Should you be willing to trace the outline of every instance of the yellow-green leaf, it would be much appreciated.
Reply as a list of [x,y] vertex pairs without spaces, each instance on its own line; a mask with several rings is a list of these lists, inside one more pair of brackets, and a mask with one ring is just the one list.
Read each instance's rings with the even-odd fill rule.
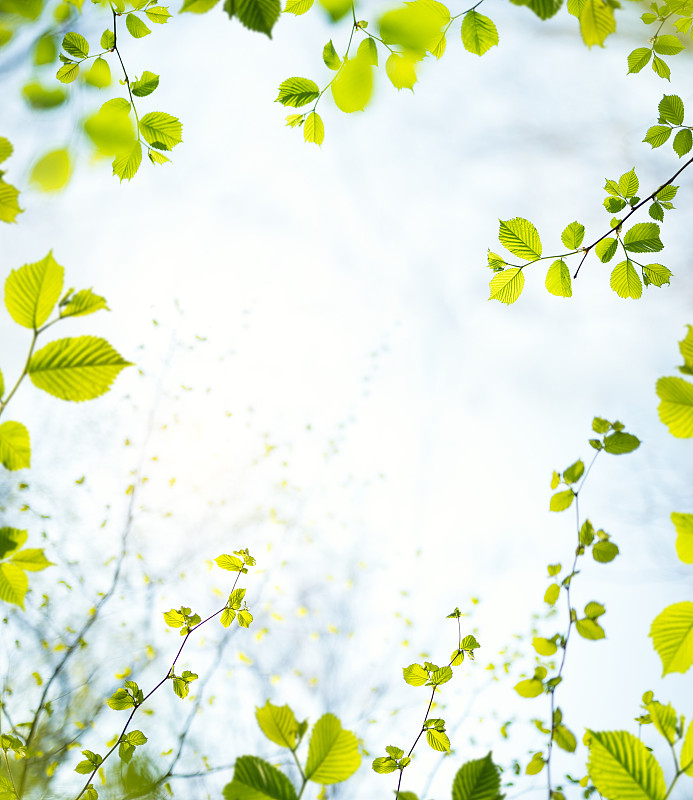
[[536,678],[532,678],[530,679],[522,680],[515,685],[515,690],[521,697],[530,698],[536,697],[543,693],[544,689],[542,681]]
[[653,640],[653,646],[661,658],[663,670],[663,675],[676,672],[685,673],[693,663],[693,602],[685,601],[668,606],[656,617],[651,626],[650,635]]
[[314,725],[311,735],[307,762],[305,768],[305,775],[309,780],[324,785],[337,783],[347,780],[359,767],[361,760],[357,739],[353,733],[342,728],[340,721],[336,716],[326,713]]
[[45,556],[43,549],[29,548],[18,551],[11,556],[11,562],[15,564],[25,571],[40,571],[54,564],[48,560]]
[[509,251],[523,260],[532,261],[541,257],[542,247],[539,235],[534,225],[526,219],[517,217],[506,221],[500,220],[499,235],[499,240]]
[[515,302],[519,297],[524,287],[525,280],[521,268],[512,267],[496,273],[490,282],[490,298],[509,305]]
[[291,13],[297,16],[306,13],[314,5],[314,0],[287,0],[284,10],[285,13]]
[[143,21],[133,13],[128,13],[126,17],[126,26],[131,35],[135,38],[143,38],[152,32]]
[[24,609],[24,599],[28,586],[28,579],[26,573],[18,566],[9,562],[0,563],[0,600],[17,605]]
[[0,220],[8,223],[15,222],[17,214],[23,213],[23,209],[21,209],[18,203],[19,190],[12,185],[5,182],[0,178]]
[[32,168],[30,180],[42,190],[46,192],[58,191],[64,187],[69,180],[71,172],[71,165],[68,149],[62,148],[45,154]]
[[104,297],[94,294],[91,289],[86,289],[69,296],[68,301],[61,307],[60,316],[64,317],[88,315],[102,309],[108,310],[108,306]]
[[51,342],[34,354],[30,362],[28,371],[31,381],[39,388],[58,398],[73,401],[82,401],[95,398],[108,391],[113,381],[122,368],[131,365],[104,339],[91,336],[83,336],[74,338],[69,337]]
[[334,101],[338,108],[345,113],[350,113],[364,110],[371,97],[373,85],[372,67],[365,56],[357,54],[355,58],[345,60],[341,70],[332,84],[331,89]]
[[179,119],[163,112],[149,112],[142,117],[140,121],[140,132],[145,140],[152,146],[160,145],[161,149],[169,150],[182,141],[182,125]]
[[111,72],[107,61],[103,57],[95,59],[90,70],[85,76],[85,80],[91,85],[99,89],[109,86],[111,82]]
[[675,743],[676,737],[677,714],[675,710],[670,704],[664,705],[656,701],[654,701],[647,705],[647,710],[656,728],[663,737],[671,744]]
[[11,272],[5,283],[5,304],[11,316],[18,324],[31,329],[37,329],[46,322],[61,294],[63,284],[64,270],[54,259],[51,251],[41,261],[23,266]]
[[6,469],[13,471],[30,467],[31,454],[29,433],[25,426],[18,422],[8,421],[0,425],[0,462]]
[[689,564],[693,564],[693,514],[673,512],[671,515],[671,519],[676,529],[677,534],[676,547],[678,556],[682,562]]
[[499,39],[498,33],[495,25],[491,19],[481,14],[474,10],[470,10],[465,14],[461,28],[461,33],[463,44],[466,50],[474,54],[481,56],[487,52],[492,46],[498,45]]
[[679,438],[688,438],[693,436],[693,385],[680,377],[664,377],[657,380],[656,391],[661,401],[658,407],[659,416],[662,422],[667,425],[671,434]]
[[399,90],[404,88],[413,90],[413,87],[417,80],[417,77],[414,65],[417,59],[406,51],[404,54],[400,54],[394,53],[389,56],[386,62],[386,72],[393,85]]
[[132,149],[115,158],[112,164],[113,174],[120,178],[121,183],[123,179],[131,180],[138,170],[142,160],[142,150],[140,141],[136,141]]
[[586,0],[579,17],[581,31],[584,43],[590,48],[594,45],[604,46],[604,41],[610,34],[615,32],[616,27],[613,9],[605,0]]
[[590,777],[599,792],[605,797],[623,800],[664,800],[666,789],[664,778],[661,767],[652,754],[641,741],[627,731],[597,732],[589,731],[589,756],[588,769]]
[[642,283],[630,259],[618,263],[612,272],[610,282],[611,287],[620,297],[625,298],[637,299],[641,297],[642,293]]
[[311,112],[306,118],[304,126],[304,138],[306,142],[313,143],[320,145],[324,142],[324,126],[321,117],[315,112]]
[[262,708],[256,706],[256,719],[263,733],[269,740],[282,747],[293,749],[297,743],[299,725],[292,710],[288,705],[280,706],[272,705],[268,700]]
[[450,742],[446,733],[433,729],[426,730],[426,736],[427,742],[431,748],[439,752],[448,752],[450,749]]
[[562,260],[556,260],[550,267],[547,273],[545,284],[548,291],[553,295],[567,298],[572,296],[572,288],[570,272],[566,263]]

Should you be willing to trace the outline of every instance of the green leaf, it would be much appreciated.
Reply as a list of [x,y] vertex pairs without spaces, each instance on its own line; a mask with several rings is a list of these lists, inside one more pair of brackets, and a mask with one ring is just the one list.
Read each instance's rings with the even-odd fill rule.
[[693,777],[693,720],[689,725],[686,733],[681,752],[680,760],[681,768],[687,775]]
[[274,767],[267,762],[255,756],[242,756],[236,759],[232,781],[225,786],[222,793],[225,800],[297,800],[296,790],[284,773]]
[[393,86],[398,89],[409,89],[413,91],[413,87],[417,80],[417,77],[414,65],[416,61],[416,56],[408,52],[402,55],[394,53],[389,56],[386,62],[386,72]]
[[653,645],[662,660],[663,676],[675,672],[685,673],[693,663],[693,602],[686,601],[668,606],[656,617],[651,626],[650,635],[653,640]]
[[131,87],[132,93],[137,97],[142,97],[150,95],[151,93],[155,91],[159,84],[159,76],[149,71],[145,70],[140,79],[132,82]]
[[366,37],[359,45],[357,52],[358,57],[362,58],[367,64],[374,66],[378,66],[378,59],[377,46],[375,42],[371,37]]
[[560,593],[560,588],[559,584],[555,583],[549,586],[546,591],[544,597],[544,602],[550,605],[555,605]]
[[[630,260],[625,260],[616,265],[611,274],[610,286],[620,297],[636,299],[640,298],[642,294],[642,282]],[[643,224],[655,224],[653,223],[640,223]]]
[[618,185],[620,194],[625,198],[628,199],[636,195],[639,187],[639,181],[633,168],[632,170],[623,174],[619,179]]
[[671,123],[673,125],[682,125],[684,116],[684,105],[680,97],[673,95],[664,95],[658,106],[659,113],[662,121]]
[[668,65],[662,59],[657,56],[653,57],[652,65],[653,71],[661,78],[669,80],[670,76],[670,69]]
[[666,267],[660,264],[656,264],[645,265],[643,268],[643,273],[646,280],[646,284],[650,285],[651,284],[660,287],[665,284],[670,284],[669,280],[672,275],[671,271]]
[[666,788],[662,769],[652,754],[635,736],[625,731],[597,732],[589,731],[589,754],[588,771],[593,783],[602,795],[620,800],[664,800]]
[[137,172],[140,166],[142,159],[142,150],[140,141],[136,141],[131,151],[116,157],[112,164],[113,174],[120,178],[121,183],[123,179],[131,180]]
[[597,243],[595,247],[595,252],[602,263],[606,263],[612,259],[616,252],[618,243],[616,238],[608,237]]
[[87,40],[82,35],[75,32],[68,32],[65,36],[62,43],[62,47],[69,55],[79,59],[86,58],[89,54],[89,45]]
[[544,686],[542,681],[536,678],[532,678],[530,679],[526,679],[521,681],[514,686],[515,690],[521,697],[530,698],[535,698],[544,692]]
[[67,184],[71,173],[71,167],[68,149],[61,148],[50,152],[43,156],[32,168],[30,179],[38,188],[45,192],[59,191]]
[[[337,53],[331,40],[323,47],[323,61],[328,68],[332,70],[338,70],[341,65],[341,60]],[[370,39],[366,40],[370,42]]]
[[35,353],[31,359],[28,370],[29,376],[34,385],[54,396],[65,400],[80,401],[96,398],[108,391],[115,378],[123,367],[131,365],[104,339],[90,336],[64,338],[51,342]]
[[562,260],[556,260],[548,270],[545,283],[547,290],[553,295],[567,298],[572,296],[572,288],[570,272],[566,263]]
[[138,730],[133,730],[126,735],[126,738],[129,743],[136,746],[140,746],[145,744],[148,740],[146,736],[142,732]]
[[0,559],[3,559],[20,549],[27,540],[28,536],[27,531],[9,527],[2,527],[0,530]]
[[667,201],[672,200],[676,197],[677,193],[679,187],[667,184],[657,191],[656,195],[656,199],[660,201]]
[[602,604],[595,601],[592,601],[586,604],[584,611],[586,618],[591,619],[596,619],[605,613],[605,608]]
[[684,360],[684,366],[679,367],[680,371],[686,374],[693,374],[693,325],[687,325],[688,331],[685,337],[679,343],[679,348]]
[[159,24],[164,24],[173,16],[169,13],[168,8],[159,6],[151,6],[145,10],[145,14],[151,22]]
[[223,627],[228,628],[236,617],[236,611],[227,607],[222,612],[220,617],[220,621]]
[[540,637],[534,637],[532,640],[532,645],[538,654],[547,657],[556,653],[557,647],[555,641]]
[[461,33],[463,45],[466,50],[481,57],[493,46],[498,45],[499,41],[498,33],[495,25],[492,20],[474,10],[470,10],[465,14],[461,29]]
[[59,87],[52,89],[47,89],[34,79],[25,84],[22,90],[22,94],[24,99],[32,109],[39,110],[43,110],[53,108],[58,106],[65,102],[67,98],[67,93],[65,89]]
[[182,125],[179,119],[163,112],[149,112],[142,117],[140,121],[140,132],[145,140],[151,145],[168,151],[182,141]]
[[673,148],[674,150],[680,158],[688,153],[693,145],[693,134],[689,128],[686,128],[679,131],[674,138],[673,143]]
[[313,728],[310,739],[308,757],[305,768],[305,775],[311,781],[322,784],[333,784],[347,780],[359,767],[361,760],[357,740],[353,733],[342,728],[340,721],[336,716],[326,713],[316,723]]
[[579,248],[584,238],[585,230],[584,226],[577,222],[571,222],[564,230],[561,235],[561,240],[566,247],[571,250],[575,250]]
[[0,163],[4,162],[8,158],[12,155],[14,149],[10,141],[5,137],[0,137]]
[[280,103],[285,106],[299,108],[308,104],[315,100],[319,97],[319,88],[316,83],[309,79],[298,77],[294,77],[283,81],[279,88],[279,94],[275,101]]
[[220,568],[230,571],[247,572],[241,560],[235,556],[224,554],[216,558],[215,561]]
[[616,30],[616,26],[612,7],[602,0],[587,0],[580,14],[580,27],[584,43],[590,48],[594,45],[603,46],[606,38]]
[[94,294],[91,289],[85,289],[71,295],[64,305],[61,304],[60,315],[62,318],[74,316],[81,316],[90,314],[102,309],[109,311],[105,298],[101,296]]
[[112,50],[115,45],[115,40],[114,33],[110,29],[106,29],[103,33],[101,37],[100,43],[102,50]]
[[284,10],[287,13],[292,13],[297,16],[306,13],[314,5],[314,0],[287,0]]
[[432,749],[439,752],[448,752],[450,749],[450,742],[446,733],[435,729],[428,729],[426,732],[426,738],[427,742]]
[[518,299],[524,287],[525,280],[521,268],[516,268],[512,267],[496,273],[490,282],[490,294],[489,299],[495,299],[502,303],[510,305]]
[[604,540],[595,543],[592,549],[592,555],[595,561],[599,563],[610,563],[619,553],[619,549],[616,544],[608,540]]
[[676,741],[677,714],[671,704],[664,705],[656,701],[647,704],[647,710],[656,728],[659,732],[671,745]]
[[575,752],[577,744],[575,736],[566,726],[559,724],[554,728],[553,737],[556,744],[562,749],[568,752]]
[[565,510],[571,506],[575,497],[575,494],[572,488],[564,491],[558,492],[551,497],[550,504],[550,511],[559,512]]
[[187,12],[199,14],[206,13],[215,6],[216,6],[219,0],[185,0],[181,8],[179,13]]
[[7,470],[14,471],[30,467],[31,454],[29,433],[25,426],[15,421],[8,421],[0,425],[0,462]]
[[403,668],[403,676],[406,683],[413,686],[421,686],[426,684],[429,678],[428,671],[419,664],[415,663]]
[[617,197],[607,197],[603,202],[606,209],[609,213],[617,213],[624,208],[627,204],[625,200],[621,198]]
[[14,553],[11,557],[11,562],[26,571],[41,571],[55,563],[49,561],[45,556],[43,549],[27,548]]
[[270,38],[274,26],[281,12],[281,5],[279,0],[227,0],[224,7],[230,17],[236,16],[246,28],[266,34]]
[[386,45],[398,45],[397,50],[412,51],[421,57],[427,51],[440,45],[442,27],[450,21],[450,12],[443,4],[433,0],[414,0],[387,12],[380,18],[380,34],[383,41]]
[[24,599],[28,586],[28,579],[25,572],[19,566],[6,562],[0,563],[0,600],[9,603],[17,605],[24,609]]
[[484,758],[468,761],[456,773],[452,788],[452,800],[498,800],[500,793],[500,773],[498,767],[493,763],[491,751]]
[[12,185],[5,182],[0,177],[0,220],[9,223],[16,221],[15,217],[24,211],[19,206],[18,201],[19,191]]
[[500,220],[499,235],[500,242],[513,254],[524,260],[532,261],[541,257],[542,247],[538,233],[534,225],[526,219],[517,217],[506,221]]
[[627,60],[628,62],[628,74],[639,72],[648,64],[652,56],[652,50],[649,48],[637,48],[630,53]]
[[126,710],[134,707],[135,703],[133,697],[129,694],[125,688],[118,688],[116,691],[107,702],[107,705],[114,710]]
[[653,46],[654,52],[660,55],[667,55],[671,56],[679,53],[684,49],[682,43],[676,36],[667,34],[658,36],[655,41]]
[[585,619],[577,620],[575,624],[577,632],[584,638],[590,640],[597,640],[605,638],[605,632],[595,620],[587,618]]
[[130,34],[135,38],[143,38],[152,32],[145,23],[134,13],[128,13],[126,17],[126,27]]
[[14,321],[23,326],[32,329],[37,329],[46,322],[61,294],[63,284],[64,270],[54,259],[51,251],[40,261],[12,271],[5,282],[5,304]]
[[566,483],[571,484],[576,483],[582,476],[584,472],[584,464],[580,459],[568,467],[563,474],[563,479]]
[[267,700],[265,706],[256,708],[256,719],[263,733],[269,740],[282,747],[292,749],[296,748],[299,726],[293,711],[288,705],[280,706],[273,705]]
[[341,70],[331,85],[332,95],[335,103],[340,110],[346,113],[364,110],[371,97],[373,85],[372,68],[365,54],[358,55],[354,59],[345,59]]
[[540,773],[543,769],[546,763],[546,762],[543,756],[540,752],[536,752],[533,756],[526,768],[525,772],[529,775],[534,775]]
[[671,434],[679,438],[686,438],[693,437],[693,385],[681,378],[675,377],[664,377],[657,380],[656,391],[661,401],[658,407],[659,419],[667,425]]
[[616,431],[604,439],[604,448],[607,453],[618,455],[632,452],[638,448],[640,444],[640,440],[632,434],[625,433],[621,431]]
[[129,102],[123,98],[115,98],[103,104],[97,113],[88,118],[84,124],[85,131],[101,154],[105,156],[120,156],[131,151],[136,141],[134,129],[129,113],[131,107]]
[[104,88],[110,85],[111,81],[111,73],[110,68],[106,60],[101,57],[95,59],[90,70],[85,76],[86,82],[98,89]]
[[677,535],[676,548],[679,559],[686,564],[693,564],[693,514],[672,512],[671,519],[675,527]]
[[452,679],[453,675],[452,669],[448,666],[444,666],[439,669],[434,670],[430,675],[430,680],[428,685],[437,686],[445,683]]
[[[397,763],[392,757],[378,757],[372,763],[372,768],[376,773],[383,774],[388,774],[398,769]],[[400,798],[402,795],[400,792]]]
[[654,148],[660,147],[662,145],[668,140],[672,132],[672,127],[665,125],[657,125],[649,128],[643,142],[648,143]]

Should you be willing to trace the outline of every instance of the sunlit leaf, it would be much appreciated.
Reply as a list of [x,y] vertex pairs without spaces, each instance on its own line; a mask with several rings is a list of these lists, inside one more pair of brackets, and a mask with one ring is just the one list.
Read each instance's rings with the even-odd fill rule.
[[4,562],[0,564],[0,600],[9,603],[17,605],[24,609],[24,599],[28,586],[28,579],[26,573],[18,566],[9,562]]
[[584,43],[590,48],[594,45],[604,46],[605,39],[616,30],[613,7],[603,0],[586,0],[580,15],[580,28]]
[[498,45],[499,41],[498,32],[495,25],[491,19],[483,15],[472,9],[465,14],[461,28],[461,33],[463,45],[467,51],[480,56],[484,54],[493,46]]
[[591,780],[603,796],[620,800],[664,800],[666,788],[662,770],[652,753],[648,751],[644,744],[627,731],[595,732],[589,730],[589,754],[588,769]]
[[353,733],[342,728],[340,721],[336,716],[328,713],[323,715],[314,725],[310,739],[308,757],[305,768],[305,775],[311,781],[322,784],[332,784],[347,780],[358,768],[361,761],[361,757],[357,740]]
[[269,740],[280,746],[292,749],[296,746],[299,727],[293,711],[288,705],[280,706],[272,705],[268,700],[262,708],[256,707],[256,719],[262,731]]
[[693,436],[693,384],[679,377],[664,377],[657,380],[656,391],[661,401],[658,407],[659,419],[667,425],[671,434],[680,438],[688,438]]
[[240,756],[235,762],[233,780],[225,786],[222,793],[225,800],[297,800],[296,790],[284,773],[258,757],[252,756]]
[[490,282],[490,294],[489,299],[494,299],[509,305],[515,302],[519,297],[524,287],[525,279],[521,268],[512,267],[496,273]]
[[13,471],[30,467],[31,453],[29,432],[23,424],[13,421],[8,421],[0,424],[0,462],[6,469]]
[[625,298],[637,299],[641,297],[642,293],[642,282],[630,259],[618,263],[612,271],[610,281],[610,286],[620,297]]
[[63,284],[64,268],[55,261],[51,251],[41,261],[26,265],[16,270],[12,270],[5,283],[5,304],[14,321],[27,328],[36,329],[42,326],[50,315],[61,294]]
[[335,103],[340,110],[346,113],[364,110],[371,97],[373,84],[372,68],[366,57],[357,54],[355,58],[345,60],[341,69],[331,86],[332,95]]
[[67,149],[62,148],[45,154],[32,168],[30,180],[43,191],[48,192],[58,191],[66,185],[70,178],[71,168],[69,153]]
[[570,272],[566,263],[562,260],[556,260],[549,268],[546,278],[545,285],[548,291],[553,295],[567,298],[572,296],[572,288]]
[[513,254],[524,260],[532,261],[541,257],[542,247],[538,233],[534,225],[526,219],[517,217],[506,221],[500,219],[499,236],[500,243]]
[[653,645],[662,660],[663,675],[676,672],[685,673],[693,663],[693,602],[685,601],[668,606],[656,617],[651,626],[650,635],[653,640]]
[[456,773],[452,788],[452,800],[497,800],[500,792],[500,773],[498,768],[493,762],[490,751],[484,758],[468,761]]

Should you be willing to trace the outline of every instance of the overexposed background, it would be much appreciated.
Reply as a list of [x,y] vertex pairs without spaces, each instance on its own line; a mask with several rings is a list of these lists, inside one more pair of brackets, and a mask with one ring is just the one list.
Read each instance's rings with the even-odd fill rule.
[[[512,308],[488,301],[486,249],[498,250],[498,220],[522,215],[537,224],[546,252],[561,252],[560,231],[575,218],[587,225],[586,243],[606,231],[602,184],[635,166],[645,194],[671,175],[679,162],[668,145],[655,152],[641,142],[664,92],[686,95],[689,55],[674,58],[671,88],[650,71],[626,77],[626,54],[648,38],[634,8],[619,13],[620,35],[588,53],[568,12],[544,24],[526,9],[489,3],[481,9],[496,21],[501,43],[481,59],[464,51],[455,26],[442,61],[424,64],[414,92],[396,92],[380,74],[367,112],[343,116],[326,96],[319,109],[327,129],[323,148],[303,143],[302,131],[283,127],[286,110],[273,103],[279,83],[294,74],[329,81],[320,53],[328,38],[342,52],[349,24],[330,26],[317,8],[303,18],[281,17],[272,40],[246,31],[217,9],[202,17],[177,16],[144,40],[121,39],[129,74],[161,73],[160,88],[137,107],[176,114],[185,126],[171,165],[155,168],[145,159],[135,180],[118,185],[107,162],[92,164],[79,132],[80,119],[123,87],[100,91],[72,86],[68,109],[36,115],[23,106],[18,91],[31,70],[21,65],[3,72],[3,130],[17,150],[6,166],[9,180],[25,188],[32,162],[45,151],[68,143],[79,157],[69,188],[55,197],[24,190],[18,225],[3,228],[3,271],[41,259],[50,248],[66,270],[66,286],[90,287],[107,298],[111,313],[64,322],[51,334],[103,334],[133,363],[106,397],[86,405],[63,404],[25,384],[7,411],[33,433],[30,489],[12,493],[19,478],[8,478],[8,523],[46,532],[51,558],[78,578],[72,589],[55,586],[55,569],[33,577],[36,592],[64,592],[52,633],[57,643],[105,589],[132,499],[126,584],[104,615],[90,652],[102,668],[89,680],[111,692],[127,666],[136,678],[148,662],[146,642],[159,653],[140,682],[143,687],[165,673],[179,634],[162,630],[160,612],[185,604],[209,613],[223,603],[229,577],[207,563],[220,553],[249,546],[260,571],[243,577],[255,623],[231,638],[204,692],[217,701],[195,720],[184,764],[192,771],[250,752],[277,760],[276,750],[256,739],[253,706],[289,702],[300,718],[334,711],[370,751],[359,773],[333,796],[375,798],[394,789],[395,779],[370,772],[368,762],[393,743],[407,750],[420,724],[428,697],[401,681],[401,668],[425,654],[445,664],[456,643],[455,626],[444,617],[459,604],[481,643],[477,662],[440,693],[456,753],[443,761],[423,746],[402,787],[443,799],[461,762],[493,750],[506,767],[544,744],[528,719],[548,717],[548,700],[519,700],[511,687],[535,663],[526,636],[534,623],[550,637],[566,620],[543,621],[546,563],[568,562],[574,547],[574,516],[548,514],[551,471],[590,457],[591,417],[621,418],[644,445],[630,457],[600,457],[581,497],[581,512],[612,534],[623,555],[609,566],[588,561],[574,583],[575,607],[595,599],[607,605],[605,642],[572,641],[558,702],[579,740],[585,728],[634,730],[641,694],[649,689],[691,715],[690,680],[677,674],[659,682],[660,665],[647,637],[650,621],[666,603],[691,598],[690,574],[676,559],[670,511],[691,511],[691,445],[672,438],[657,419],[654,381],[681,362],[676,343],[693,320],[687,176],[663,228],[664,262],[675,272],[671,287],[647,289],[639,302],[621,300],[609,289],[609,266],[587,259],[569,301],[550,296],[543,287],[546,265],[528,269],[526,291]],[[180,703],[169,691],[156,696],[151,755],[174,746]],[[8,384],[21,368],[29,336],[2,315],[2,368]],[[185,666],[209,675],[219,630],[191,643]],[[230,769],[193,784],[173,784],[177,797],[218,796]],[[111,16],[86,6],[81,32],[96,43]],[[79,742],[99,752],[111,734],[103,720]],[[581,778],[585,759],[557,753],[558,766]],[[522,781],[510,794],[545,792],[544,774]],[[516,715],[509,741],[499,740],[498,727]],[[375,20],[380,9],[364,7],[359,16]]]

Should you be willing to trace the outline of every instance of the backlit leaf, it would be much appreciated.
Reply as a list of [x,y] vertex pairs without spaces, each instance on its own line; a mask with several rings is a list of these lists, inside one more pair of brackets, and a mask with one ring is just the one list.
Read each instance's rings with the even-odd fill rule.
[[262,731],[269,740],[280,746],[292,749],[296,746],[299,726],[293,711],[288,705],[280,706],[272,705],[268,700],[262,708],[256,707],[256,719]]
[[676,738],[677,716],[676,712],[671,704],[663,705],[655,700],[647,705],[647,710],[656,728],[662,736],[664,736],[670,744],[674,744]]
[[29,433],[25,426],[18,422],[8,421],[0,424],[0,462],[6,469],[13,471],[30,467],[31,454]]
[[361,757],[357,740],[353,733],[342,728],[340,721],[336,716],[326,713],[315,724],[311,733],[308,756],[305,768],[305,775],[311,781],[322,784],[333,784],[347,780],[358,768],[361,761]]
[[295,789],[285,774],[265,761],[255,756],[241,756],[235,760],[234,772],[232,781],[225,786],[222,793],[225,800],[296,800],[297,796]]
[[660,264],[653,264],[645,265],[643,268],[643,273],[646,279],[646,283],[659,287],[670,283],[670,277],[672,276],[672,272],[666,267]]
[[667,425],[671,434],[680,438],[688,438],[693,436],[693,385],[682,378],[674,377],[664,377],[657,380],[656,391],[661,401],[658,407],[659,416],[662,422]]
[[319,88],[315,82],[309,79],[298,77],[294,77],[283,81],[279,88],[279,94],[275,101],[280,103],[285,106],[299,108],[308,104],[317,99],[319,95]]
[[428,672],[420,665],[415,663],[403,668],[403,676],[406,683],[415,686],[421,686],[427,683],[428,679]]
[[625,260],[616,265],[611,274],[610,286],[620,297],[636,299],[640,298],[642,294],[642,282],[630,260]]
[[415,58],[405,52],[404,56],[393,52],[388,58],[386,62],[386,72],[394,87],[399,90],[404,88],[413,90],[413,87],[417,80],[415,68]]
[[371,37],[368,37],[359,44],[357,55],[367,63],[373,66],[378,66],[378,59],[377,46],[375,42]]
[[684,105],[680,97],[676,95],[664,95],[658,106],[659,114],[663,121],[668,122],[674,125],[682,125],[684,116]]
[[537,231],[534,225],[526,219],[517,217],[506,221],[500,220],[499,235],[500,242],[512,253],[522,259],[530,261],[540,258],[542,251],[542,245]]
[[677,535],[676,548],[678,556],[682,562],[689,564],[693,564],[693,514],[687,513],[672,512],[671,519],[675,527]]
[[657,56],[654,56],[652,62],[652,68],[655,73],[661,78],[669,80],[670,78],[670,69],[666,62],[662,59]]
[[658,36],[653,44],[654,52],[660,55],[667,55],[671,56],[679,53],[684,49],[680,40],[674,35],[667,34]]
[[224,7],[231,18],[234,14],[246,28],[266,34],[270,39],[273,27],[281,12],[281,5],[279,0],[227,0]]
[[493,762],[490,751],[484,758],[468,761],[456,773],[452,788],[452,800],[497,800],[500,793],[500,773],[498,768]]
[[89,336],[82,336],[74,338],[64,338],[51,342],[35,353],[31,359],[28,372],[31,380],[36,386],[52,395],[65,400],[80,401],[96,398],[108,391],[114,379],[123,367],[130,365],[105,339]]
[[159,6],[151,6],[145,10],[145,14],[151,22],[159,24],[164,24],[173,16],[169,13],[168,8]]
[[337,53],[331,40],[323,47],[323,61],[328,68],[334,70],[338,70],[341,64],[341,60]]
[[627,731],[597,732],[589,731],[589,754],[588,769],[591,780],[603,796],[620,800],[664,800],[666,790],[664,778],[661,767],[642,742]]
[[575,752],[577,744],[575,736],[565,725],[559,724],[554,729],[554,741],[560,748],[568,752]]
[[494,299],[508,305],[514,303],[519,297],[524,287],[525,280],[521,268],[509,268],[497,273],[490,282],[490,295],[489,299]]
[[566,263],[562,260],[556,260],[549,268],[546,278],[545,284],[548,291],[553,295],[567,298],[572,296],[572,288],[570,272]]
[[585,230],[583,225],[577,222],[571,222],[564,230],[561,235],[561,239],[563,243],[568,249],[575,250],[580,247],[584,238]]
[[126,17],[126,26],[130,34],[135,38],[143,38],[152,32],[143,21],[133,13],[129,13]]
[[617,431],[604,438],[604,448],[607,453],[618,455],[632,452],[638,448],[640,444],[640,440],[632,434],[625,433],[621,431]]
[[159,76],[149,71],[145,70],[139,79],[131,83],[131,89],[133,94],[137,97],[142,97],[150,95],[159,86]]
[[689,128],[685,128],[677,132],[677,133],[673,141],[673,148],[674,150],[680,158],[687,154],[691,149],[693,145],[693,134]]
[[0,220],[9,223],[16,222],[16,215],[23,212],[18,203],[19,190],[12,185],[5,182],[0,178]]
[[304,138],[306,142],[313,143],[320,145],[324,142],[324,126],[321,118],[316,112],[312,112],[305,118],[304,131]]
[[287,0],[284,10],[287,13],[291,13],[297,16],[306,13],[314,5],[314,0]]
[[643,142],[648,143],[654,148],[660,147],[662,145],[668,140],[672,132],[672,127],[665,125],[656,125],[649,128]]
[[103,57],[95,59],[90,70],[85,76],[85,80],[91,85],[99,89],[109,86],[111,82],[111,72],[107,61]]
[[355,58],[345,60],[341,71],[336,77],[331,87],[334,102],[341,111],[348,113],[364,110],[371,97],[373,84],[372,68],[366,57],[357,54]]
[[596,45],[603,46],[606,38],[616,30],[613,8],[603,0],[587,0],[580,15],[580,27],[584,43],[589,47]]
[[37,329],[46,322],[61,294],[63,284],[64,270],[54,259],[51,251],[41,261],[26,265],[10,273],[5,283],[5,304],[14,321],[23,326],[32,329]]
[[521,697],[530,698],[536,697],[543,693],[544,687],[542,681],[536,678],[529,679],[526,679],[521,681],[514,686],[515,690]]
[[550,511],[559,512],[565,510],[571,506],[575,497],[575,492],[571,489],[570,489],[553,494],[550,500]]
[[606,263],[612,259],[616,252],[618,244],[617,239],[608,237],[598,242],[595,247],[595,252],[602,263]]
[[577,620],[575,624],[577,632],[584,638],[590,640],[597,640],[605,638],[605,632],[595,620],[587,618],[585,619]]
[[115,158],[112,164],[113,174],[120,178],[120,181],[132,179],[138,170],[142,160],[142,152],[141,143],[137,141],[129,153],[125,153]]
[[430,729],[426,731],[426,738],[427,742],[432,749],[439,752],[448,752],[450,749],[450,742],[446,733],[435,729]]
[[470,10],[465,14],[461,29],[462,42],[466,50],[474,54],[481,56],[487,52],[492,46],[498,45],[499,41],[498,33],[495,25],[492,20],[474,10]]
[[26,573],[18,566],[9,562],[4,562],[0,564],[0,600],[9,603],[17,605],[24,609],[24,599],[28,586],[28,579]]
[[33,548],[27,548],[18,551],[11,556],[11,562],[26,571],[41,571],[54,564],[47,559],[44,553],[43,549]]
[[85,37],[78,33],[74,32],[70,32],[65,35],[62,44],[62,49],[71,56],[80,59],[86,58],[89,54],[89,45]]
[[32,167],[30,180],[43,191],[48,192],[58,191],[66,185],[70,177],[71,169],[69,154],[66,149],[59,149],[46,154]]
[[555,654],[557,650],[557,646],[554,641],[541,637],[534,637],[531,643],[538,654],[547,657]]
[[649,48],[637,48],[630,53],[627,60],[628,62],[628,73],[636,73],[642,70],[649,62],[652,56],[652,50]]
[[28,531],[9,527],[2,527],[0,530],[0,559],[3,559],[21,548],[28,538]]
[[639,181],[634,169],[633,169],[628,172],[623,174],[619,179],[618,186],[619,184],[619,191],[622,197],[629,199],[637,194],[639,186]]
[[63,83],[70,83],[76,79],[79,73],[79,65],[72,63],[70,64],[65,64],[59,68],[56,74],[56,78]]
[[144,115],[140,121],[140,131],[144,139],[150,144],[154,146],[159,145],[164,149],[169,150],[182,141],[182,125],[179,119],[163,112],[151,112]]
[[675,672],[685,673],[693,663],[693,602],[685,601],[668,606],[656,617],[651,626],[650,635],[653,640],[653,646],[661,658],[663,670],[663,676]]
[[102,309],[108,310],[108,306],[104,297],[95,294],[89,289],[85,289],[71,295],[67,303],[61,307],[60,313],[60,317],[79,316],[90,314]]

